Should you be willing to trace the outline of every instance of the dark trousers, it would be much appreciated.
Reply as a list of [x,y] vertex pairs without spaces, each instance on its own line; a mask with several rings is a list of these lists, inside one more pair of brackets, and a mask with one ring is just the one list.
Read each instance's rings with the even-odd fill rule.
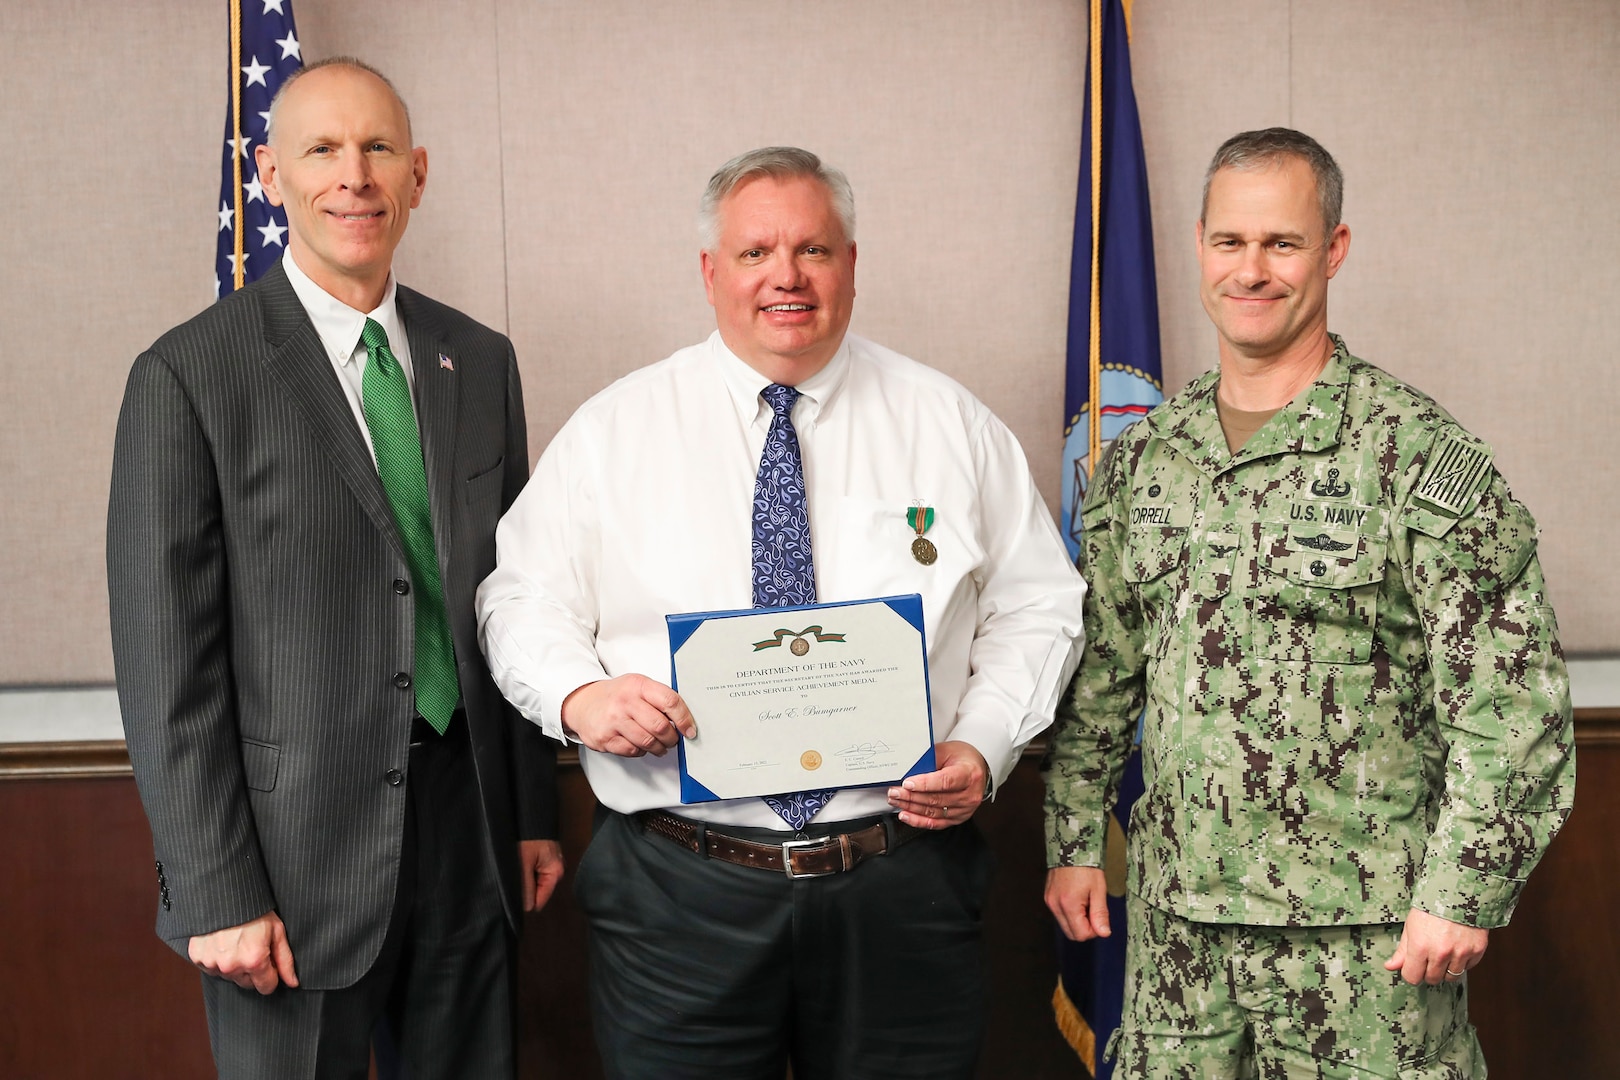
[[[642,828],[631,818],[604,810],[575,878],[576,894],[590,922],[591,1009],[607,1076],[616,1080],[781,1080],[790,1059],[796,1080],[972,1077],[984,1028],[984,962],[980,917],[991,874],[991,855],[972,824],[921,836],[846,873],[794,881],[785,875],[704,858]],[[727,828],[726,832],[762,842],[785,837],[765,830]],[[849,827],[811,825],[812,837]]]
[[515,942],[502,909],[498,881],[489,857],[465,717],[458,713],[447,735],[441,738],[418,723],[408,771],[408,799],[399,885],[385,943],[373,967],[355,985],[334,991],[279,988],[267,997],[212,976],[202,978],[211,1042],[219,1075],[227,1080],[365,1080],[373,1032],[378,1032],[380,1074],[408,1076],[413,1080],[509,1079],[515,1074],[513,1010]]

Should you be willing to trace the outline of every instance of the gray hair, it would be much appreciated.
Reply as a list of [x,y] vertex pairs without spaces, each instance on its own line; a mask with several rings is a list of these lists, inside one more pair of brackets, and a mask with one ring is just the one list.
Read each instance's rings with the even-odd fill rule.
[[343,67],[368,73],[381,81],[395,97],[405,115],[407,127],[407,143],[411,138],[411,124],[408,106],[390,79],[374,66],[353,56],[341,55],[326,58],[296,70],[283,81],[271,101],[267,115],[265,143],[271,142],[280,103],[287,92],[299,79],[315,71],[328,67]]
[[842,228],[845,242],[854,243],[856,218],[853,192],[846,176],[841,170],[826,164],[814,153],[796,147],[774,146],[752,150],[731,159],[712,175],[699,205],[698,223],[704,249],[713,253],[718,246],[720,229],[719,212],[721,204],[745,182],[767,176],[777,179],[806,177],[821,181],[829,191],[833,210]]
[[1313,173],[1326,234],[1331,234],[1341,221],[1344,179],[1342,171],[1329,152],[1310,136],[1289,128],[1274,127],[1237,134],[1225,141],[1216,152],[1206,172],[1199,221],[1203,222],[1207,210],[1211,180],[1220,169],[1254,170],[1275,165],[1288,157],[1304,160]]

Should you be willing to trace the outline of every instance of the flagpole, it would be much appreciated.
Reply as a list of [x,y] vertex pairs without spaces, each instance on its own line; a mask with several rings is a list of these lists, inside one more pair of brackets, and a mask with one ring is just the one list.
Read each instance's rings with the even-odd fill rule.
[[1091,179],[1091,262],[1090,271],[1088,445],[1087,475],[1093,474],[1100,458],[1101,389],[1100,242],[1101,238],[1102,130],[1102,54],[1103,0],[1090,0],[1089,66],[1091,107],[1090,113]]
[[234,212],[233,216],[234,264],[233,277],[235,290],[244,286],[245,267],[243,225],[244,217],[242,175],[243,146],[242,141],[241,79],[241,0],[230,0],[231,86],[233,137]]

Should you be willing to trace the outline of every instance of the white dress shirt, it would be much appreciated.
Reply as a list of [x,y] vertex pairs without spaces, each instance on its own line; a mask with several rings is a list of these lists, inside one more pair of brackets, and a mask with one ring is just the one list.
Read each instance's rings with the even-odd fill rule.
[[[804,464],[818,601],[829,602],[917,592],[923,597],[935,740],[963,740],[982,752],[998,784],[1011,771],[1023,746],[1050,723],[1057,700],[1079,659],[1085,584],[1072,566],[1013,434],[964,388],[946,376],[876,344],[849,335],[826,368],[800,384],[794,419]],[[773,412],[760,395],[769,381],[730,352],[717,333],[617,382],[584,404],[549,444],[530,481],[497,529],[497,568],[478,590],[480,642],[504,696],[551,737],[564,741],[559,709],[565,696],[583,684],[632,672],[671,682],[666,614],[751,607],[751,519],[756,473]],[[595,796],[623,814],[661,807],[714,823],[786,829],[785,823],[759,798],[680,805],[677,754],[628,758],[579,748]],[[841,820],[888,811],[885,787],[842,789],[815,820]],[[925,567],[913,558],[908,508],[934,507],[937,562]]]
[[396,283],[390,271],[382,301],[372,312],[364,313],[345,304],[324,290],[305,274],[289,251],[283,257],[285,272],[294,291],[309,317],[335,370],[375,466],[376,458],[364,412],[362,384],[364,367],[369,355],[360,339],[366,320],[375,319],[387,333],[390,350],[399,362],[410,390],[414,414],[414,376],[408,340],[396,306]]

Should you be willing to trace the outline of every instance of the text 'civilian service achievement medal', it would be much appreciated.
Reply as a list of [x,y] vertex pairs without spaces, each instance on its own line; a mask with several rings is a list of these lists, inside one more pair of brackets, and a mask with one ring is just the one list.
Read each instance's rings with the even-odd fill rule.
[[935,513],[932,507],[915,506],[907,510],[907,523],[915,530],[916,536],[911,545],[912,554],[916,561],[924,566],[931,565],[936,561],[938,554],[936,546],[923,535],[934,523]]

